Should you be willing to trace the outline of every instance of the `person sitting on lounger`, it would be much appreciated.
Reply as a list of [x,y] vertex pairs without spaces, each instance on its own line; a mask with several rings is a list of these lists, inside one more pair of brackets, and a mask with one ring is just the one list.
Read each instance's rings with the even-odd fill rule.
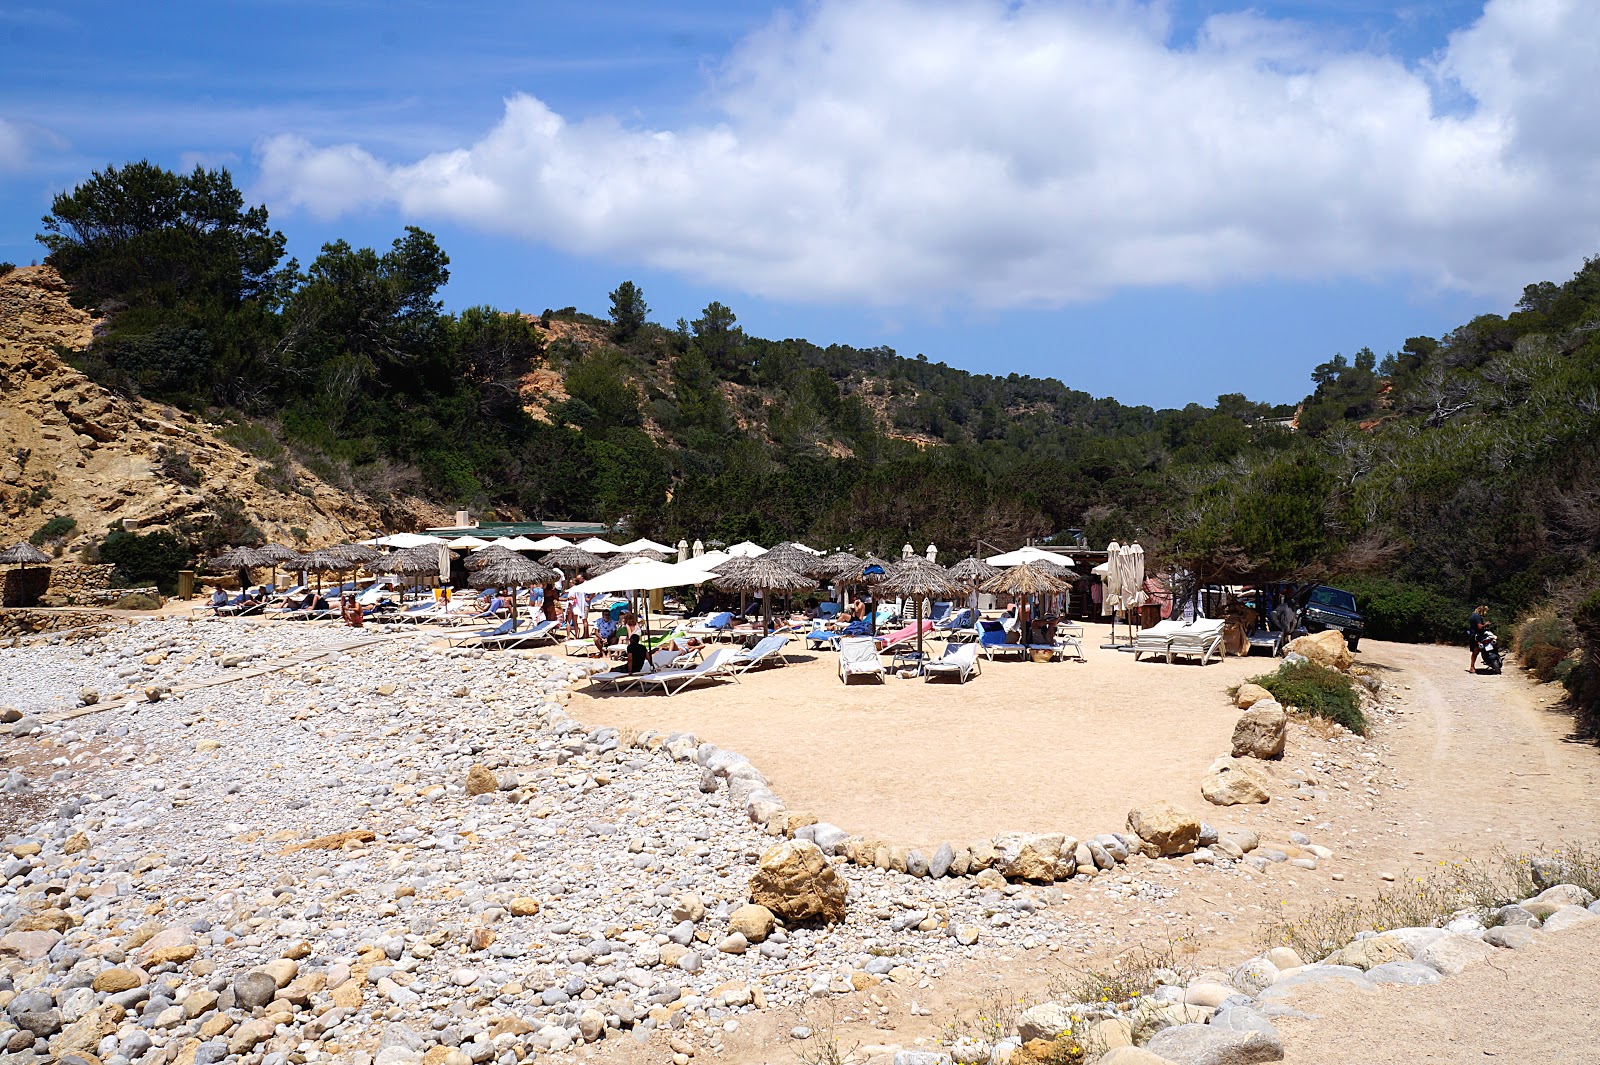
[[634,631],[629,638],[626,654],[626,673],[631,674],[642,673],[649,658],[649,653],[644,644],[639,633]]
[[608,613],[600,616],[594,627],[594,642],[599,654],[606,655],[615,641],[619,626],[612,619]]
[[210,601],[210,605],[214,611],[220,611],[221,608],[227,606],[229,601],[229,597],[226,591],[220,587],[215,589]]
[[857,599],[851,606],[850,621],[864,621],[866,617],[865,601],[861,599]]

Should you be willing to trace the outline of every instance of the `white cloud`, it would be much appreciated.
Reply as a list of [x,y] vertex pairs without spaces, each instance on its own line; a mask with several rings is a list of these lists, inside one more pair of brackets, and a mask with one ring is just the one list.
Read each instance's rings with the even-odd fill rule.
[[630,259],[769,296],[892,304],[956,300],[982,306],[1051,305],[1138,285],[1207,285],[1262,278],[1411,275],[1429,283],[1491,290],[1565,268],[1600,245],[1600,129],[1592,60],[1600,51],[1600,25],[1582,0],[1490,0],[1482,16],[1421,71],[1388,56],[1325,49],[1303,28],[1245,13],[1213,17],[1192,44],[1173,44],[1162,4],[1092,0],[1028,3],[823,0],[800,17],[781,17],[738,47],[712,85],[713,121],[676,130],[633,129],[609,118],[570,122],[530,95],[508,98],[502,120],[477,143],[407,163],[383,161],[356,144],[319,147],[293,134],[260,145],[262,192],[272,203],[322,215],[393,206],[415,218],[450,218],[577,252]]
[[21,127],[0,117],[0,170],[20,170],[26,163],[29,155],[27,140]]

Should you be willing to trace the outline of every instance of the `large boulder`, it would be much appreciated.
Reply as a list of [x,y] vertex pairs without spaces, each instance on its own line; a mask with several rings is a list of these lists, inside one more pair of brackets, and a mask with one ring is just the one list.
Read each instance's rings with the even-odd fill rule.
[[1380,935],[1354,941],[1334,952],[1324,959],[1325,964],[1351,966],[1366,971],[1391,962],[1411,960],[1411,954],[1404,944],[1392,937]]
[[1235,758],[1248,757],[1265,760],[1279,759],[1284,755],[1287,733],[1287,714],[1277,701],[1269,699],[1255,701],[1237,721],[1232,738],[1232,753]]
[[1272,695],[1265,687],[1252,683],[1245,683],[1239,687],[1235,694],[1234,699],[1235,706],[1240,709],[1247,710],[1260,701],[1273,699]]
[[1283,1061],[1285,1056],[1282,1044],[1276,1036],[1257,1030],[1234,1031],[1207,1024],[1184,1024],[1166,1028],[1152,1036],[1146,1046],[1147,1050],[1164,1058],[1187,1065],[1249,1065],[1253,1063]]
[[845,919],[848,885],[813,842],[799,840],[787,840],[772,847],[762,854],[757,871],[750,881],[752,903],[766,908],[785,922],[823,921],[836,922]]
[[1298,638],[1289,645],[1288,650],[1303,656],[1316,664],[1342,671],[1347,671],[1354,662],[1342,631],[1335,629],[1327,629],[1321,632]]
[[1077,869],[1076,850],[1077,840],[1060,834],[1027,834],[1013,833],[996,837],[994,844],[998,857],[994,867],[1007,879],[1046,882],[1070,878]]
[[1543,920],[1554,914],[1558,910],[1566,906],[1584,907],[1595,901],[1594,896],[1580,886],[1568,884],[1559,884],[1546,889],[1538,895],[1521,903],[1521,907],[1538,919]]
[[1201,790],[1204,799],[1216,805],[1225,806],[1270,802],[1266,778],[1253,768],[1248,760],[1224,756],[1213,762],[1202,779]]
[[1197,848],[1200,831],[1200,821],[1168,801],[1159,799],[1143,803],[1129,811],[1127,821],[1128,827],[1141,841],[1147,851],[1158,856],[1182,855],[1193,852]]

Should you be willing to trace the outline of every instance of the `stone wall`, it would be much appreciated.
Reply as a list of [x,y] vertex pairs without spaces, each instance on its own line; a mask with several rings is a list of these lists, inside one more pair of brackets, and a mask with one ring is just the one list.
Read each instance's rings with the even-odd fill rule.
[[0,640],[11,640],[36,634],[86,628],[116,622],[115,618],[105,613],[77,610],[52,610],[4,609],[0,612]]
[[23,568],[7,570],[0,579],[0,607],[25,607],[37,605],[48,589],[51,573],[48,567]]
[[[50,573],[49,588],[41,602],[45,606],[70,606],[97,601],[97,593],[107,591],[114,565],[106,564],[90,564],[69,562],[57,560],[48,567]],[[118,591],[117,597],[124,593]]]

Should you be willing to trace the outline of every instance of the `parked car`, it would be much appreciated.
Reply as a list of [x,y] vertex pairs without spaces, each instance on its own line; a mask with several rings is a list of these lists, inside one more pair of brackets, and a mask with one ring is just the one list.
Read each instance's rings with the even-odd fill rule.
[[1349,649],[1355,651],[1364,632],[1364,619],[1357,609],[1354,596],[1347,591],[1319,584],[1302,592],[1301,623],[1308,632],[1319,632],[1328,629],[1339,629],[1344,635]]

